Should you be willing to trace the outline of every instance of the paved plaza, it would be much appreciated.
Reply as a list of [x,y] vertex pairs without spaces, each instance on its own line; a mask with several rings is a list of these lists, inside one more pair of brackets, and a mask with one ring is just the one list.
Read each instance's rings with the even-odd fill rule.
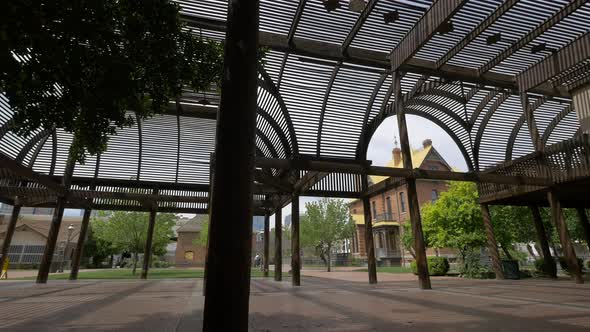
[[[414,275],[379,274],[382,281],[374,287],[358,279],[367,275],[360,272],[329,272],[309,271],[304,273],[301,287],[293,288],[288,280],[279,283],[269,279],[253,279],[251,284],[250,331],[502,331],[588,331],[590,327],[590,284],[578,285],[568,280],[527,280],[515,281],[471,280],[455,278],[433,278],[433,291],[419,291]],[[0,331],[7,331],[200,331],[203,305],[202,280],[176,280],[130,281],[51,281],[45,285],[37,285],[30,281],[0,281]]]

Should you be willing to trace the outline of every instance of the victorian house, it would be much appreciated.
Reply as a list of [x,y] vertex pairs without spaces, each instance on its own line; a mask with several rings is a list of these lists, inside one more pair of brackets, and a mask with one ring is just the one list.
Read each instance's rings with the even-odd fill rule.
[[[373,227],[373,241],[375,248],[375,256],[380,265],[400,265],[413,259],[412,254],[404,249],[400,240],[403,229],[402,225],[410,221],[406,183],[401,179],[398,185],[387,191],[370,197],[371,214]],[[433,170],[450,171],[451,167],[434,148],[430,139],[425,139],[421,149],[412,151],[412,164],[414,168]],[[366,258],[365,234],[365,227],[362,200],[355,200],[349,204],[351,214],[356,226],[352,246],[353,256],[360,258]],[[416,181],[418,198],[420,205],[430,202],[434,202],[439,198],[440,193],[447,190],[447,181],[420,179]],[[403,168],[401,150],[396,144],[392,152],[392,159],[384,166],[396,168]],[[369,186],[377,184],[387,179],[387,176],[369,176]]]

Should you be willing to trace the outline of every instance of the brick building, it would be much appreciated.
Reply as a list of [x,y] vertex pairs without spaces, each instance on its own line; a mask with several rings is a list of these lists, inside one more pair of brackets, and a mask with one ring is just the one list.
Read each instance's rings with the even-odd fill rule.
[[[373,222],[373,240],[375,248],[375,257],[381,265],[398,265],[411,259],[410,253],[404,250],[400,240],[403,230],[402,225],[406,222],[410,222],[409,210],[406,184],[401,180],[398,186],[386,192],[370,197],[372,224]],[[431,139],[425,139],[421,149],[412,151],[412,164],[414,168],[433,170],[449,171],[452,169],[433,146]],[[366,258],[365,231],[363,205],[361,200],[355,200],[349,204],[351,215],[356,225],[352,246],[353,255],[360,258]],[[428,202],[433,202],[437,200],[440,193],[447,190],[447,183],[443,181],[420,179],[416,181],[418,198],[420,206]],[[385,167],[402,168],[403,164],[401,150],[396,146],[392,151],[392,158]],[[389,178],[385,176],[369,176],[369,186],[376,184]]]
[[177,242],[175,254],[175,267],[193,267],[204,266],[205,262],[206,252],[205,246],[195,243],[195,240],[199,238],[202,230],[203,224],[208,217],[205,215],[198,215],[189,220],[183,225],[176,230],[177,234]]

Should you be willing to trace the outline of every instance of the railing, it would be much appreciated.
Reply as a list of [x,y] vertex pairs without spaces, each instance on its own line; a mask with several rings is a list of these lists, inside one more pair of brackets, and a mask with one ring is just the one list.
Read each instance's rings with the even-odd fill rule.
[[[485,171],[491,173],[514,176],[544,177],[549,178],[555,183],[562,183],[577,180],[586,177],[590,177],[590,140],[588,134],[582,134],[569,140],[557,143],[547,147],[543,153],[535,152],[508,162],[502,163]],[[483,201],[490,200],[501,195],[513,195],[522,194],[543,189],[545,187],[530,185],[517,185],[486,183],[479,183],[479,187],[480,199]]]
[[392,213],[381,213],[383,214],[378,214],[374,216],[373,220],[374,222],[389,221],[395,221],[395,220]]

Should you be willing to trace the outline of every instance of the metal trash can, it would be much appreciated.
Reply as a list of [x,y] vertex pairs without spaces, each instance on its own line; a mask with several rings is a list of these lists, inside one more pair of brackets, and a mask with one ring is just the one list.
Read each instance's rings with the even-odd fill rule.
[[518,261],[514,260],[502,260],[502,267],[504,274],[505,279],[513,279],[517,280],[520,279],[520,274]]

